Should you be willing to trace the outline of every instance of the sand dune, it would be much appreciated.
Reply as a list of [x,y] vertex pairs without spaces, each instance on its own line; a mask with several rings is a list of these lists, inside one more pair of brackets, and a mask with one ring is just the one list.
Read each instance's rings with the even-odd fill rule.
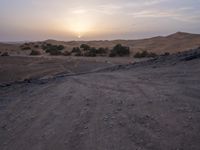
[[[129,46],[132,53],[135,53],[139,51],[145,50],[158,53],[158,54],[166,52],[175,53],[175,52],[184,51],[190,49],[195,48],[200,46],[200,35],[198,34],[193,34],[181,32],[177,32],[177,33],[169,35],[169,36],[162,37],[162,36],[145,39],[133,40],[123,40],[103,41],[72,41],[66,42],[62,41],[50,40],[42,41],[44,42],[54,44],[60,44],[65,46],[65,50],[67,51],[71,51],[73,47],[78,47],[82,44],[84,43],[89,45],[92,47],[107,47],[111,49],[111,48],[117,44],[122,44],[126,46]],[[8,44],[0,43],[0,51],[9,51],[9,53],[14,54],[22,54],[26,55],[30,53],[30,49],[29,51],[21,51],[20,49],[20,45],[18,44]],[[43,42],[34,42],[31,44],[38,44]],[[34,47],[31,48],[34,49]]]
[[71,47],[76,47],[82,45],[80,44],[85,43],[93,47],[106,47],[111,48],[117,44],[119,43],[130,47],[131,51],[134,52],[145,50],[153,52],[160,53],[168,52],[173,53],[190,49],[195,48],[200,46],[200,35],[198,34],[193,34],[181,32],[176,32],[178,33],[175,33],[165,37],[160,36],[147,39],[131,40],[124,40],[104,41],[77,41],[67,42],[63,42],[52,40],[47,40],[46,42],[52,43],[55,44],[63,44],[65,45],[67,50],[69,50],[73,48]]

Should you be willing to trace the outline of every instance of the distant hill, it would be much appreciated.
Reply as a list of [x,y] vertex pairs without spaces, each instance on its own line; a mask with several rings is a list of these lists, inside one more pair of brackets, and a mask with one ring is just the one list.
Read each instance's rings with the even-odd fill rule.
[[66,46],[66,49],[70,50],[71,49],[74,47],[78,47],[79,46],[83,43],[87,44],[93,47],[106,47],[111,48],[115,45],[119,43],[130,47],[130,48],[133,53],[139,51],[145,50],[158,53],[168,52],[173,53],[190,49],[195,48],[200,46],[200,34],[195,34],[180,32],[178,32],[173,34],[163,37],[165,36],[160,36],[146,39],[132,40],[126,40],[100,41],[76,41],[64,42],[52,40],[47,40],[46,42],[54,44],[62,44]]
[[[41,42],[35,42],[31,44],[34,44],[43,43],[43,42],[60,45],[64,45],[66,51],[70,51],[74,47],[79,47],[82,43],[87,44],[91,46],[92,47],[106,47],[111,48],[117,44],[122,44],[126,46],[129,46],[132,53],[134,53],[140,51],[145,50],[158,53],[158,54],[166,52],[175,53],[175,52],[184,51],[190,49],[195,48],[200,46],[200,34],[195,34],[180,32],[179,32],[166,36],[161,36],[144,39],[132,40],[114,40],[110,41],[106,40],[94,41],[70,41],[66,42],[64,41],[48,40]],[[19,54],[20,47],[19,49],[19,44],[10,44],[0,43],[0,51],[4,51],[6,50],[10,51],[12,48],[12,51],[17,50]]]

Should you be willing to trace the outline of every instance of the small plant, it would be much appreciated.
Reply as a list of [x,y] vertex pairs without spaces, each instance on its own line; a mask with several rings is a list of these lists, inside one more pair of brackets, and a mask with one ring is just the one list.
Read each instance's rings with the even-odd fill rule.
[[91,57],[96,57],[97,49],[93,47],[94,48],[90,48],[86,53],[85,51],[84,56]]
[[75,56],[83,56],[81,52],[77,52],[76,54],[75,52]]
[[158,55],[156,53],[150,52],[150,53],[146,51],[141,51],[143,52],[137,52],[134,56],[135,58],[139,58],[150,57],[155,57]]
[[90,46],[86,44],[81,44],[80,49],[81,47],[84,51],[88,51],[90,48]]
[[66,51],[62,54],[65,56],[70,56],[72,54],[70,52]]
[[30,50],[32,48],[28,46],[24,46],[23,48],[22,46],[22,50]]
[[70,52],[73,53],[80,53],[81,51],[79,47],[73,47],[72,51]]
[[114,49],[112,49],[110,54],[108,55],[111,57],[120,56],[120,57],[124,56],[128,56],[130,54],[130,50],[129,47],[123,46],[121,44],[117,44],[117,45],[112,48]]
[[166,52],[162,55],[167,56],[171,55],[170,54],[169,52]]
[[73,52],[75,56],[82,56],[82,53],[79,47],[74,47],[71,52],[73,55]]
[[39,45],[34,45],[34,48],[39,48]]
[[40,51],[32,50],[30,54],[31,55],[36,55],[34,56],[38,55],[41,55]]
[[97,49],[96,52],[98,54],[106,54],[108,50],[108,48],[105,48],[101,47]]
[[62,55],[62,52],[59,50],[50,50],[47,52],[51,55],[56,55],[54,56]]
[[9,56],[8,52],[4,52],[1,56]]

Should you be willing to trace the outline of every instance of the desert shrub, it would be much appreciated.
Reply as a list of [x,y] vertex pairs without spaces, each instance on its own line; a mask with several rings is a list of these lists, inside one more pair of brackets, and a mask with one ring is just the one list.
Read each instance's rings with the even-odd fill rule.
[[73,52],[75,56],[82,56],[82,53],[79,47],[74,47],[71,52],[72,54]]
[[115,57],[116,55],[116,54],[111,52],[109,55],[109,57]]
[[31,55],[41,55],[40,51],[32,50],[30,54]]
[[96,52],[98,54],[106,54],[108,50],[108,48],[105,48],[101,47],[97,49]]
[[75,53],[75,56],[82,56],[84,55],[80,52],[82,51]]
[[80,48],[81,48],[85,51],[89,50],[90,48],[90,46],[86,44],[81,44]]
[[148,55],[148,57],[157,57],[157,54],[152,52],[151,51]]
[[166,52],[162,55],[167,56],[171,55],[170,54],[169,52]]
[[70,52],[66,51],[62,54],[65,56],[70,56],[72,54]]
[[50,49],[52,50],[48,50],[48,53],[51,55],[57,55],[55,56],[59,55],[62,55],[62,52],[60,50],[56,49]]
[[108,56],[112,57],[117,56],[122,56],[120,57],[124,56],[128,56],[130,54],[130,50],[129,47],[123,46],[121,44],[117,44],[116,47],[115,45],[111,51],[110,55]]
[[143,52],[137,52],[134,56],[135,58],[139,58],[150,57],[155,57],[158,55],[156,53],[150,52],[150,53],[146,51],[141,51]]
[[39,48],[39,45],[34,45],[35,48]]
[[53,45],[49,43],[45,44],[44,44],[40,47],[48,53],[51,53],[53,51],[60,51],[64,49],[65,47],[62,45]]
[[42,44],[41,48],[44,50],[48,49],[46,48],[48,47],[44,44]]
[[70,52],[73,53],[80,53],[81,51],[79,47],[73,47],[72,51]]
[[31,48],[30,43],[25,43],[23,44],[19,47],[23,50],[30,50]]
[[62,50],[59,45],[53,45],[49,43],[45,43],[47,44],[43,44],[41,47],[44,51],[45,49],[45,52],[50,54],[51,55],[62,55],[61,49]]
[[20,48],[22,48],[22,50],[30,50],[32,48],[28,46],[24,46]]
[[59,50],[63,50],[65,47],[62,45],[58,45],[57,48]]
[[93,47],[91,48],[86,52],[85,51],[84,56],[91,57],[95,57],[97,53],[97,49]]
[[1,56],[9,56],[8,52],[4,52],[4,54],[3,52]]

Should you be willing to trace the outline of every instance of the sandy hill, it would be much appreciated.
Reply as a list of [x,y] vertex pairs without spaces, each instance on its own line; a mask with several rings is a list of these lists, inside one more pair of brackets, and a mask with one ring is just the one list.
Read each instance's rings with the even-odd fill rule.
[[107,41],[109,40],[101,41],[73,41],[65,42],[53,40],[48,40],[44,42],[55,44],[64,44],[67,50],[71,50],[73,47],[77,47],[84,43],[89,45],[93,47],[106,47],[111,48],[115,45],[119,43],[120,43],[126,46],[129,46],[132,52],[135,52],[145,50],[154,52],[159,53],[168,52],[172,53],[186,50],[198,47],[200,46],[200,34],[195,34],[180,32],[178,32],[173,34],[163,37],[165,36],[160,36],[146,39],[132,40],[119,40]]
[[[158,54],[166,52],[174,53],[177,52],[195,48],[200,46],[200,34],[195,34],[180,32],[179,32],[166,36],[159,36],[145,39],[131,40],[114,40],[110,41],[106,40],[94,41],[67,41],[69,42],[52,40],[52,39],[40,42],[34,42],[30,43],[31,47],[31,49],[34,49],[34,45],[41,45],[44,43],[49,43],[59,45],[63,45],[65,46],[65,50],[70,51],[71,51],[73,47],[79,47],[82,43],[87,44],[91,46],[92,47],[107,47],[111,49],[114,46],[119,43],[130,47],[132,53],[139,51],[145,50],[158,53]],[[26,52],[21,52],[20,45],[18,44],[10,44],[0,43],[0,51],[8,51],[17,54],[25,53]]]

